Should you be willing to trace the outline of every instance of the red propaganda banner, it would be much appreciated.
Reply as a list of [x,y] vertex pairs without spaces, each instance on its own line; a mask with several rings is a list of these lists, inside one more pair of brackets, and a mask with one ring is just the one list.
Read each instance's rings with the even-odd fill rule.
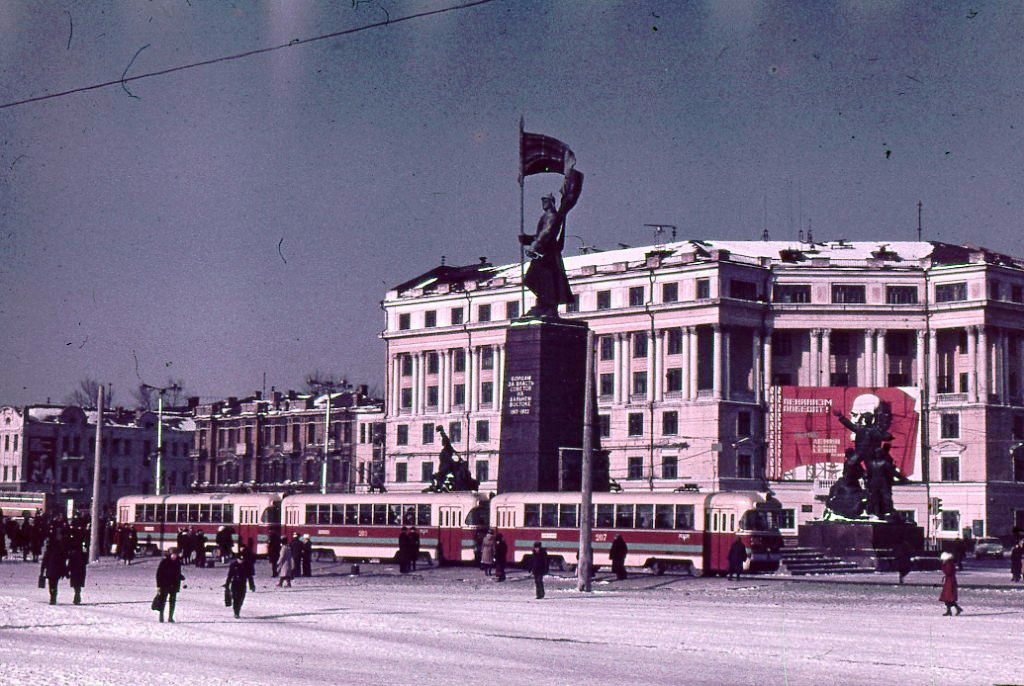
[[919,417],[917,397],[900,388],[865,388],[774,386],[770,388],[767,424],[767,477],[774,480],[801,478],[796,472],[797,468],[826,463],[843,463],[846,449],[854,447],[852,431],[841,423],[834,413],[838,411],[855,424],[864,413],[891,417],[891,454],[898,469],[909,478],[914,470]]

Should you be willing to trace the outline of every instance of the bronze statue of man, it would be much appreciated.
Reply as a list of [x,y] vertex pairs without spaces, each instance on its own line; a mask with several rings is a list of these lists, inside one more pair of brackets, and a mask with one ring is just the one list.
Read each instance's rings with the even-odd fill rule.
[[567,167],[561,193],[561,202],[556,209],[554,197],[549,194],[542,198],[543,214],[538,222],[536,235],[523,234],[518,237],[532,261],[525,275],[524,283],[536,295],[537,303],[526,315],[536,317],[558,317],[557,305],[571,303],[573,298],[562,260],[562,254],[565,238],[565,218],[578,199],[582,186],[583,174],[571,167]]

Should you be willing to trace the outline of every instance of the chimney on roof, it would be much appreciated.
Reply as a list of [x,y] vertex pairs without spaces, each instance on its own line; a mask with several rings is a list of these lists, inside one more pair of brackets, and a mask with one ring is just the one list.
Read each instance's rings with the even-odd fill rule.
[[485,256],[481,256],[477,259],[479,259],[481,265],[483,265],[487,263],[487,257]]
[[258,401],[262,399],[262,392],[258,390],[254,392],[254,399]]
[[200,402],[200,398],[196,396],[188,397],[187,404],[189,410],[194,410],[198,407]]

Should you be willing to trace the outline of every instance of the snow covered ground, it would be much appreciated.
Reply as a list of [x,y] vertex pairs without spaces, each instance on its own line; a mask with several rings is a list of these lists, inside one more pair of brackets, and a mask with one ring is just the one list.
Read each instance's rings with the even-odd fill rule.
[[277,588],[264,561],[257,568],[257,591],[248,595],[239,620],[222,603],[225,568],[185,569],[187,587],[179,594],[175,624],[159,624],[149,605],[155,590],[155,558],[146,558],[127,568],[107,559],[90,567],[82,605],[74,606],[65,580],[57,606],[47,605],[47,592],[36,587],[37,565],[6,561],[0,564],[0,684],[198,684],[202,686],[284,684],[811,684],[1024,684],[1024,585],[962,590],[963,616],[943,617],[938,595],[939,572],[913,573],[914,586],[895,586],[891,575],[822,583],[780,579],[727,580],[638,574],[620,583],[601,573],[590,596],[575,592],[575,578],[550,575],[546,600],[534,600],[532,580],[517,570],[501,585],[472,568],[430,568],[405,576],[387,565],[363,565],[361,575],[350,576],[350,564],[315,564],[313,578],[295,580],[293,588]]

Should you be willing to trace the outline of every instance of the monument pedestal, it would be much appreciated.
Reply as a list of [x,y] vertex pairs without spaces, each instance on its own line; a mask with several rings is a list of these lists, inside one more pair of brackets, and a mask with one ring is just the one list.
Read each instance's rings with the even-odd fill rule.
[[497,489],[499,493],[513,492],[557,491],[559,487],[559,449],[582,447],[586,361],[587,324],[579,321],[536,319],[513,323],[507,330],[501,436]]
[[870,560],[874,563],[881,557],[886,557],[900,544],[906,545],[912,555],[922,551],[924,542],[923,529],[915,524],[864,521],[860,522],[809,522],[801,526],[798,533],[799,546],[814,548],[845,559],[861,562]]

